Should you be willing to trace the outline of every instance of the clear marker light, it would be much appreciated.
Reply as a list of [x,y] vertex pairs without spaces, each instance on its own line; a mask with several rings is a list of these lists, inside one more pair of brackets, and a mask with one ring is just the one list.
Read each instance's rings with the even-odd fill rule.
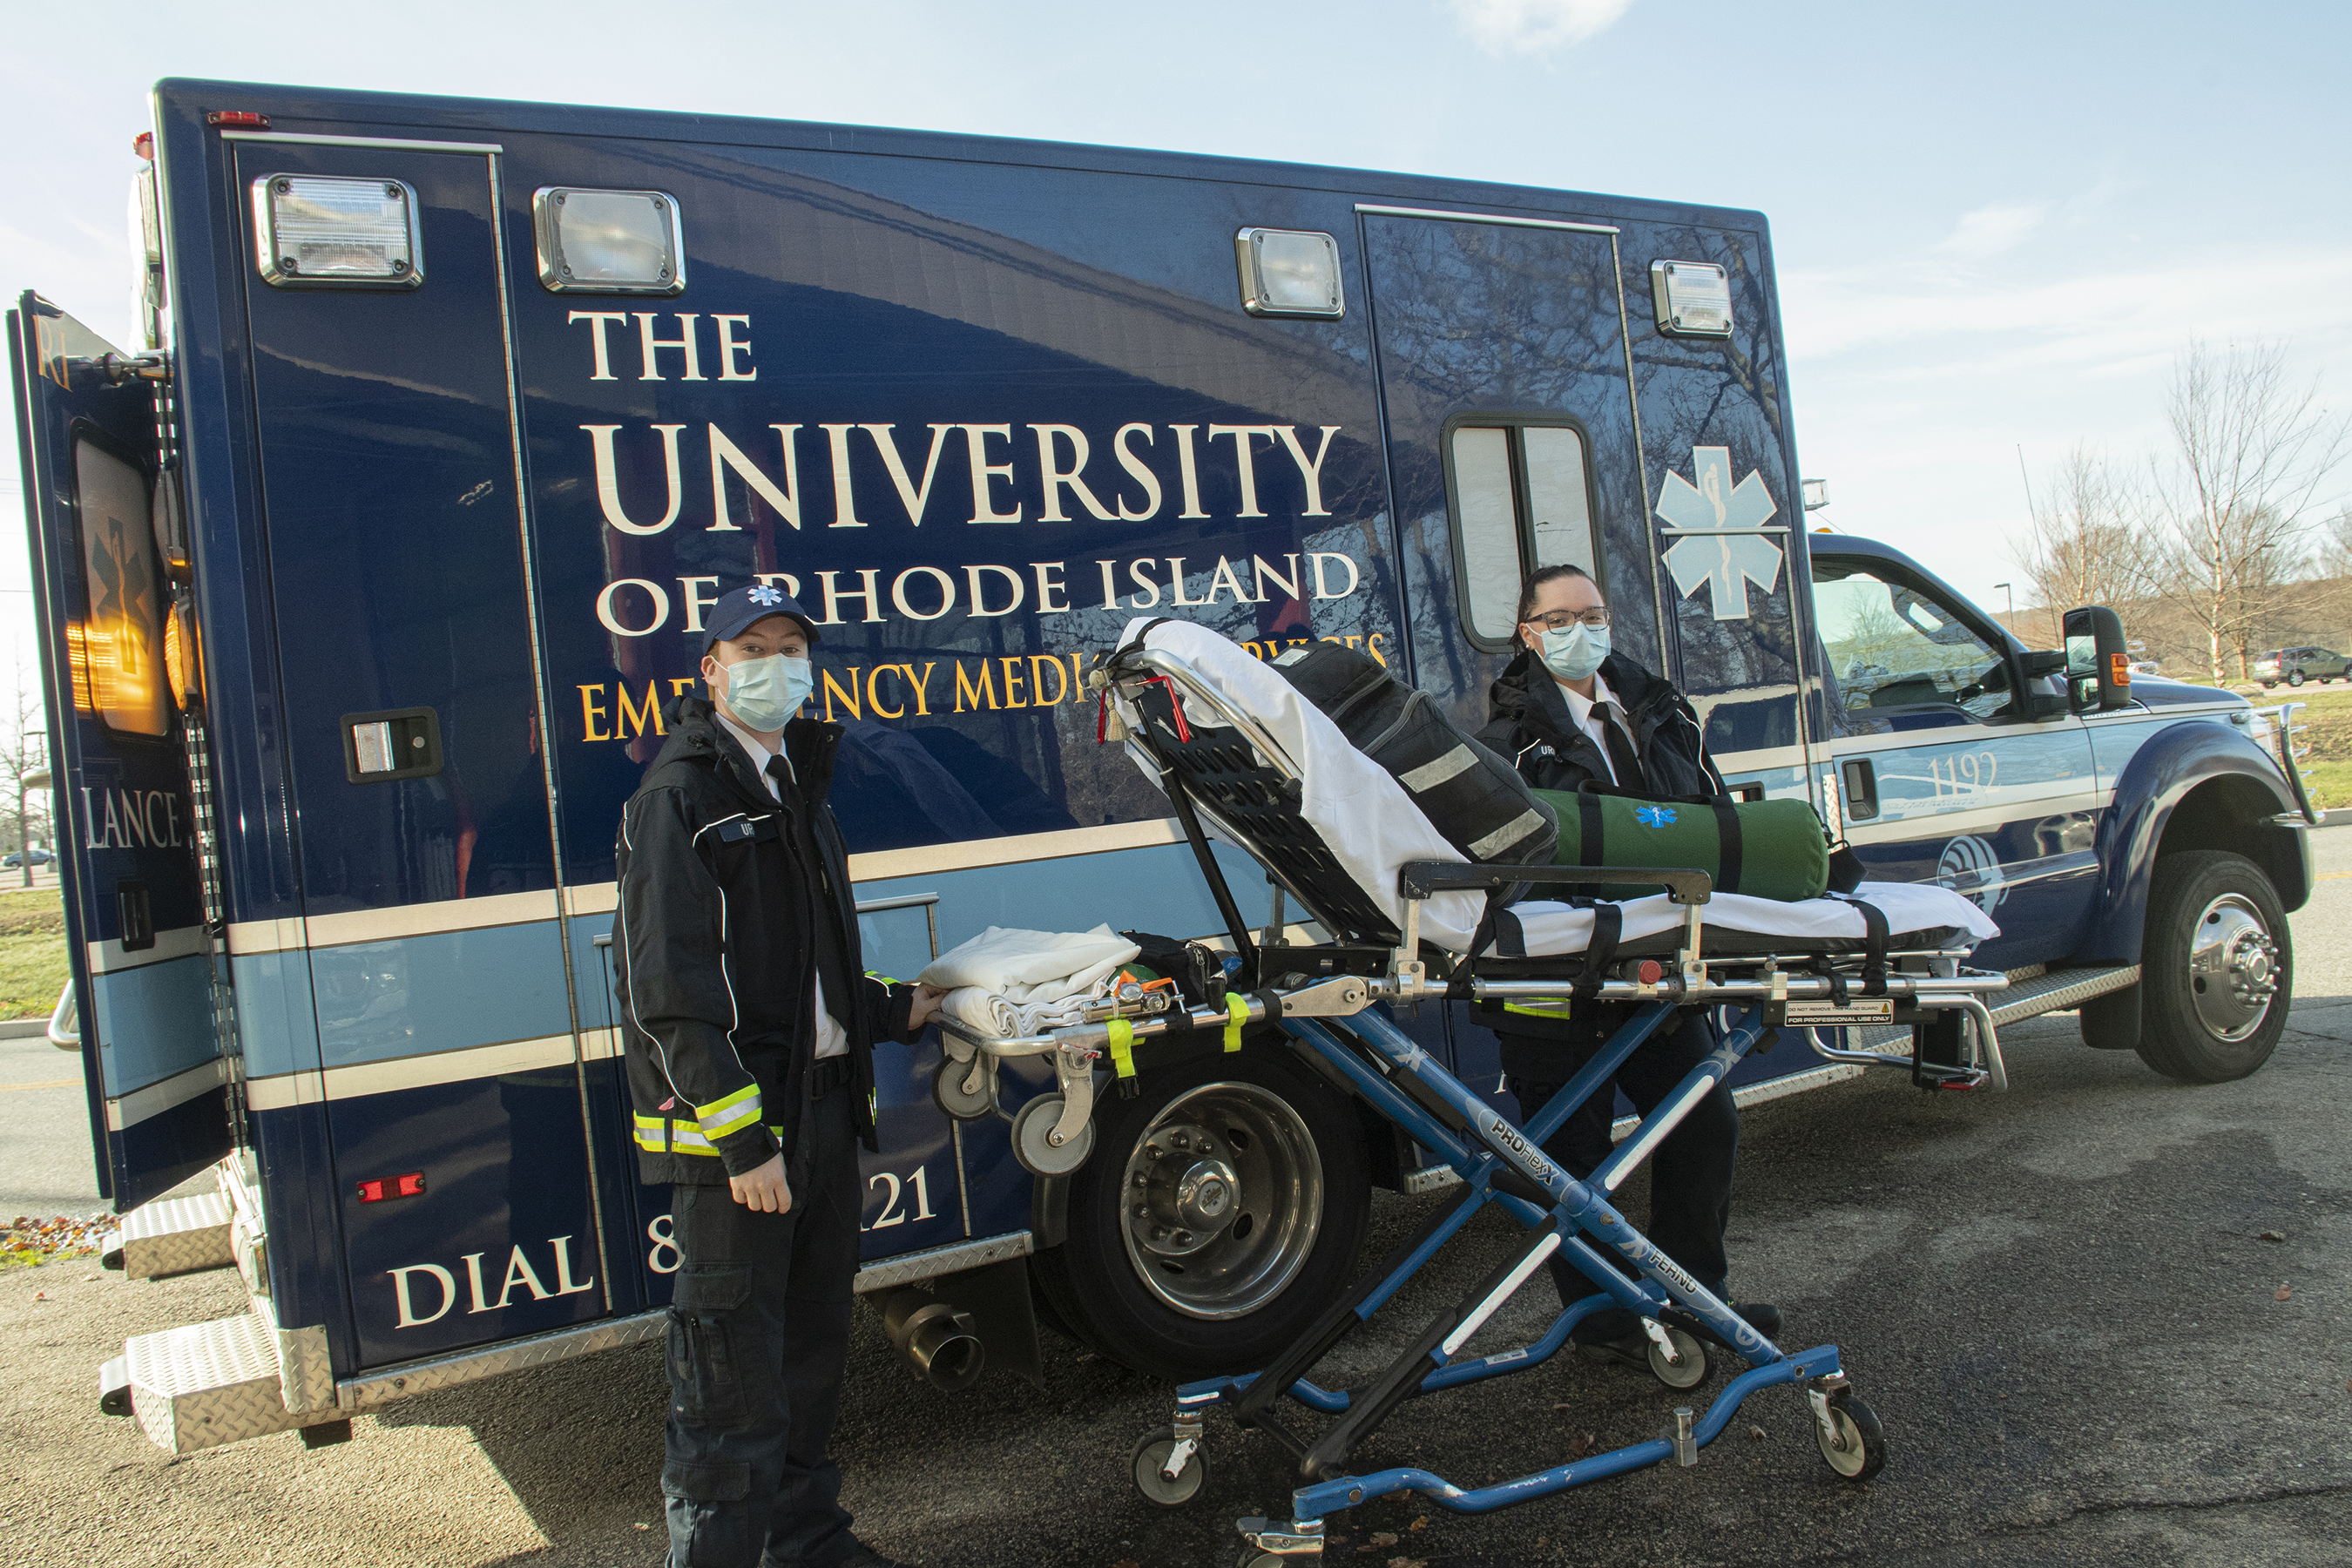
[[277,174],[254,182],[253,194],[261,270],[266,279],[278,287],[363,283],[413,288],[423,278],[416,241],[415,198],[413,190],[401,181]]

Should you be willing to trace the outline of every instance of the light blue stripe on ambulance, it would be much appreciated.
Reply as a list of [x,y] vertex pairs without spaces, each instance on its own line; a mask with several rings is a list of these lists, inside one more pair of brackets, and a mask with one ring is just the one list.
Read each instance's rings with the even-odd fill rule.
[[260,1078],[319,1068],[319,1043],[307,952],[298,949],[285,952],[231,955],[230,980],[235,992],[238,1034],[247,1077]]
[[209,958],[199,954],[120,972],[93,975],[91,981],[104,1089],[109,1098],[119,1097],[202,1064],[218,1054],[213,1029]]
[[[855,890],[859,900],[877,900],[907,893],[937,892],[940,949],[946,952],[992,925],[1036,930],[1083,931],[1100,923],[1181,938],[1221,932],[1223,922],[1188,846],[1176,844],[861,882]],[[909,980],[929,963],[929,950],[924,910],[915,908],[874,912],[858,918],[866,967]],[[1244,920],[1262,926],[1270,911],[1265,873],[1255,861],[1235,849],[1212,843]]]
[[555,922],[551,921],[453,931],[310,951],[308,955],[318,1002],[321,1064],[328,1068],[521,1039],[569,1035],[572,1027]]

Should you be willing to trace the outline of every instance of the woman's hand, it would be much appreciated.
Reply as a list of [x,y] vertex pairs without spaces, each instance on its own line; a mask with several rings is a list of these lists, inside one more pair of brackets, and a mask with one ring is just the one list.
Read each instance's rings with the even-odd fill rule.
[[938,1013],[942,1000],[947,994],[947,988],[918,984],[910,1007],[908,1028],[911,1031],[924,1027]]

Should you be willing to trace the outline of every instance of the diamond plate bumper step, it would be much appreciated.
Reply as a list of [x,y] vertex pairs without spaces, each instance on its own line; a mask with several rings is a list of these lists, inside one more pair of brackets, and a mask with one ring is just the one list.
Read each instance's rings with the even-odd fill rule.
[[278,1362],[270,1330],[257,1315],[247,1314],[130,1338],[124,1351],[132,1414],[150,1439],[173,1455],[184,1455],[249,1437],[347,1418],[347,1413],[332,1406],[305,1415],[291,1414],[285,1406]]
[[136,1208],[124,1217],[113,1242],[103,1249],[102,1263],[110,1268],[119,1268],[130,1278],[154,1279],[231,1267],[236,1263],[232,1239],[233,1212],[226,1197],[217,1193],[173,1199],[160,1199]]

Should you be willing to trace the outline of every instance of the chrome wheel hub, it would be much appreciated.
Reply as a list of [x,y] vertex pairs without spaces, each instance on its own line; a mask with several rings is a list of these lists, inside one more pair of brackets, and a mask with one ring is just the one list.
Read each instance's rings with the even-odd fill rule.
[[1321,1160],[1304,1121],[1278,1094],[1253,1083],[1229,1082],[1201,1086],[1171,1103],[1136,1139],[1122,1175],[1123,1227],[1129,1257],[1138,1277],[1158,1299],[1188,1316],[1213,1320],[1240,1317],[1261,1307],[1288,1285],[1312,1250],[1319,1227],[1324,1195]]
[[2217,1039],[2232,1043],[2245,1039],[2260,1027],[2277,994],[2281,979],[2278,947],[2255,907],[2240,894],[2226,894],[2210,903],[2201,913],[2191,939],[2189,978],[2193,1002],[2201,1025]]

